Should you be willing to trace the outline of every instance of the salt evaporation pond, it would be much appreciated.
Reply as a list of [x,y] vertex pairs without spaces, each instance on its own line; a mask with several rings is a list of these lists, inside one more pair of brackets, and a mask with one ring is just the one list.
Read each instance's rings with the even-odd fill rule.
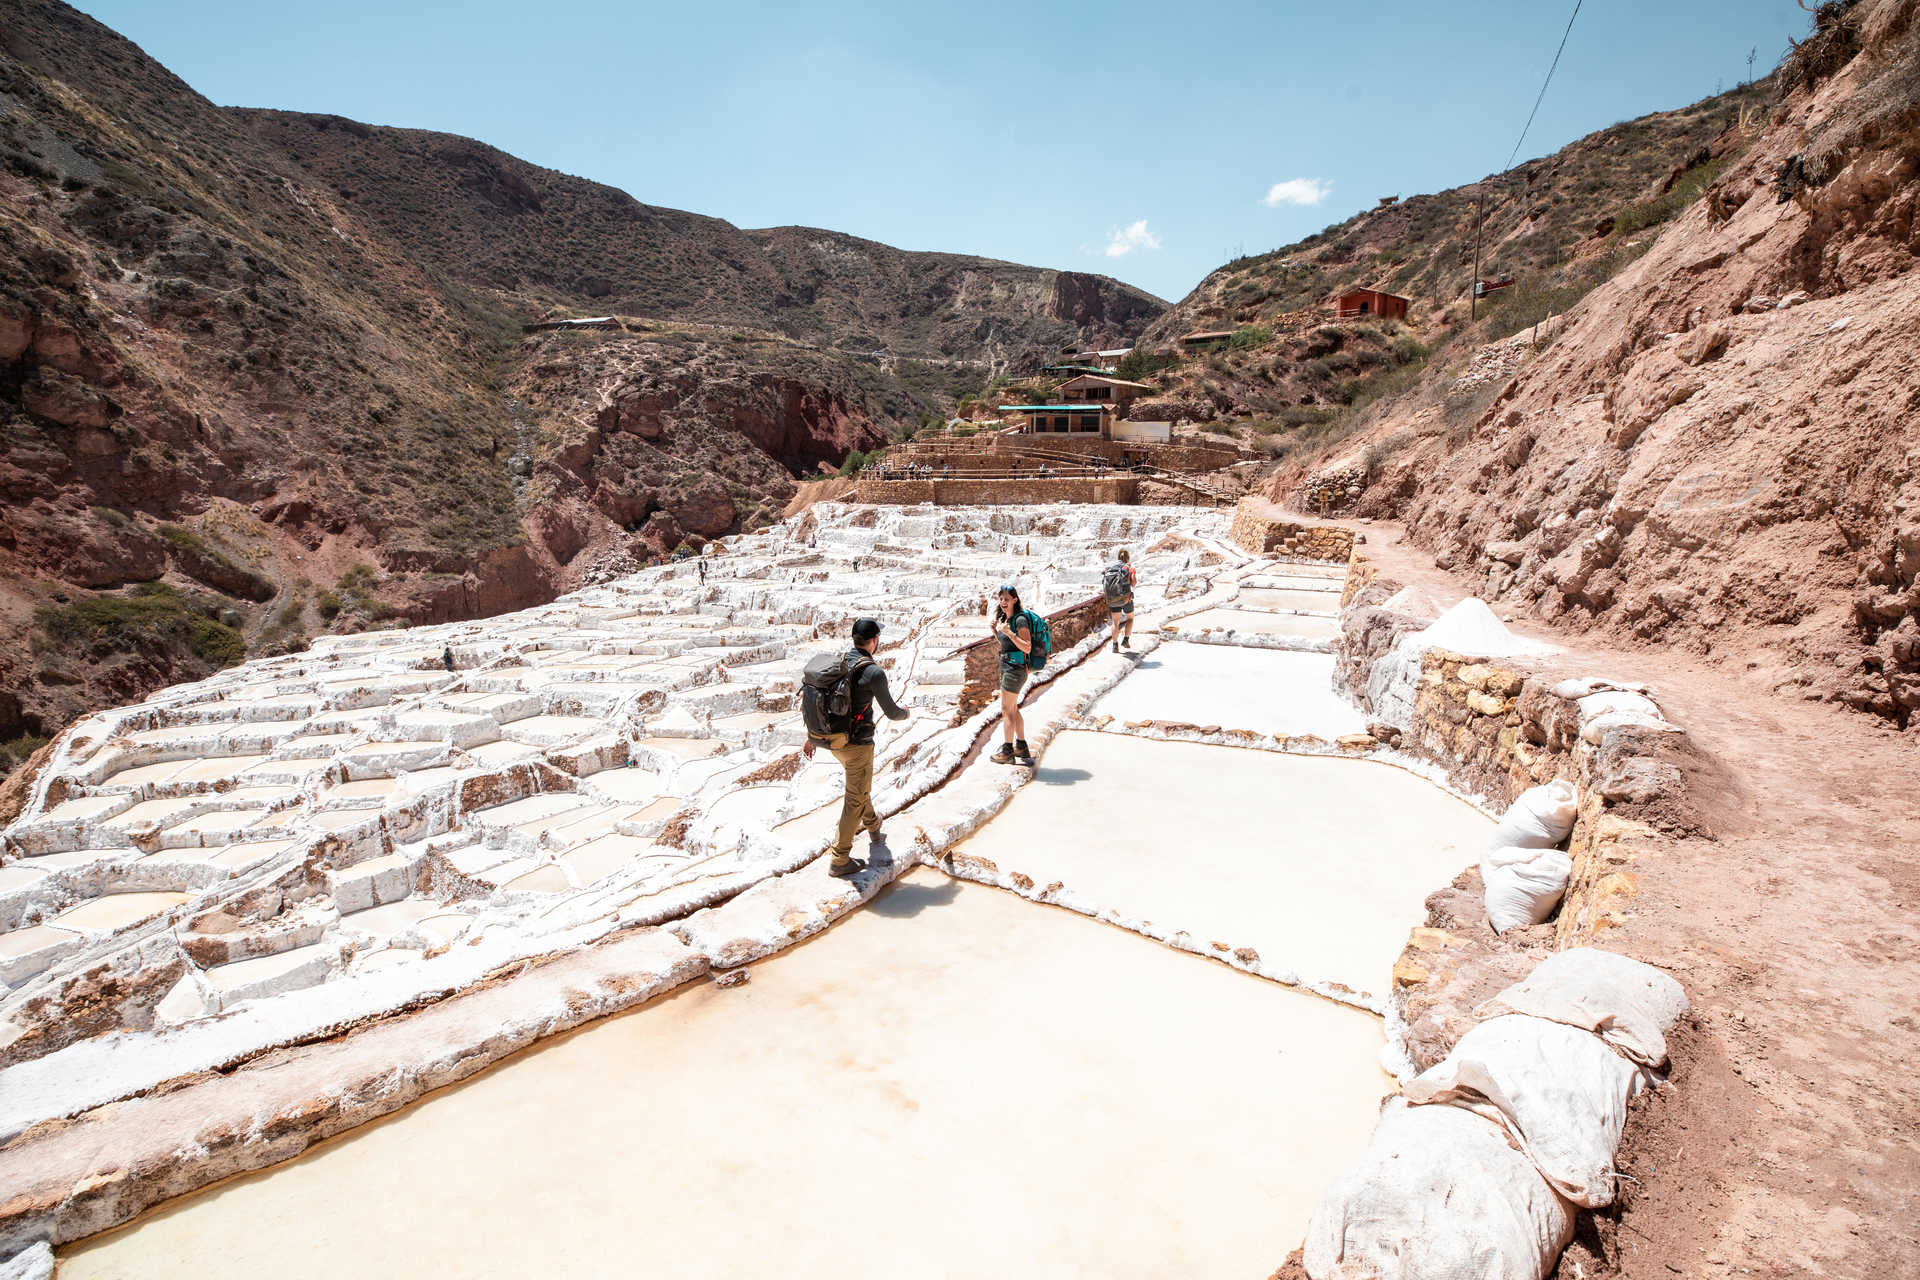
[[1032,783],[1015,795],[1001,815],[957,851],[990,860],[1004,872],[1022,872],[1038,883],[1060,882],[1085,904],[1234,948],[1253,947],[1270,968],[1290,971],[1303,980],[1384,996],[1409,927],[1425,920],[1424,897],[1476,859],[1493,822],[1473,807],[1413,773],[1384,763],[1072,731],[1054,739]]
[[484,1075],[282,1166],[185,1199],[74,1250],[61,1264],[61,1280],[126,1276],[297,1280],[345,1275],[796,1277],[983,1275],[1153,1277],[1267,1274],[1299,1240],[1320,1188],[1364,1143],[1389,1082],[1376,1065],[1383,1031],[1372,1016],[1219,967],[1094,922],[918,870],[821,938],[755,966],[750,985],[725,991],[705,983],[525,1053]]
[[1170,642],[1139,660],[1137,668],[1099,702],[1098,712],[1123,722],[1156,721],[1240,729],[1275,735],[1314,735],[1331,742],[1343,735],[1366,732],[1366,715],[1333,688],[1334,660],[1329,654]]

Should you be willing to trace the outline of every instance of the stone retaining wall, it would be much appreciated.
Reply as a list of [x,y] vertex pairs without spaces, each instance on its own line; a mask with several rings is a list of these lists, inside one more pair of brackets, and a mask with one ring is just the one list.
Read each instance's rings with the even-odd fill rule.
[[[994,700],[999,692],[999,649],[997,638],[987,637],[961,648],[965,677],[956,723],[971,717]],[[1098,596],[1046,615],[1052,635],[1052,654],[1055,660],[1106,623],[1108,617],[1104,596]]]
[[[1555,918],[1541,925],[1496,935],[1487,919],[1477,864],[1427,898],[1428,920],[1413,930],[1393,969],[1389,1024],[1413,1069],[1424,1072],[1446,1058],[1463,1035],[1481,1021],[1487,1001],[1529,974],[1547,953],[1600,944],[1631,915],[1638,886],[1634,865],[1650,858],[1684,856],[1689,838],[1710,838],[1687,797],[1688,779],[1703,768],[1681,733],[1655,716],[1635,725],[1578,698],[1602,683],[1574,677],[1552,658],[1480,659],[1437,649],[1424,652],[1407,727],[1374,724],[1371,734],[1440,767],[1454,785],[1503,807],[1531,786],[1561,778],[1577,785],[1581,801],[1568,845],[1573,871]],[[1336,683],[1372,712],[1367,690],[1373,667],[1405,636],[1432,621],[1383,607],[1401,585],[1382,579],[1362,552],[1355,551],[1336,642]],[[1312,1270],[1316,1231],[1275,1277],[1332,1275],[1326,1247],[1342,1238],[1338,1223],[1323,1231]],[[1565,1239],[1546,1243],[1550,1267]]]
[[[1621,725],[1584,738],[1578,703],[1555,692],[1567,673],[1533,669],[1546,661],[1480,660],[1437,649],[1424,654],[1411,722],[1404,732],[1377,725],[1374,731],[1404,752],[1438,764],[1454,785],[1503,807],[1528,788],[1557,778],[1574,782],[1582,803],[1568,847],[1574,870],[1557,916],[1547,924],[1501,938],[1486,923],[1478,867],[1467,868],[1449,887],[1430,897],[1427,926],[1415,930],[1395,969],[1394,998],[1408,1025],[1409,1055],[1422,1068],[1438,1060],[1473,1020],[1471,1009],[1521,972],[1543,942],[1557,949],[1593,944],[1622,922],[1637,891],[1636,861],[1673,854],[1673,837],[1706,835],[1687,793],[1687,778],[1702,768],[1683,734]],[[1431,621],[1379,607],[1399,584],[1371,578],[1343,610],[1336,646],[1336,680],[1369,712],[1368,679],[1374,664],[1391,650],[1397,638]]]
[[1148,464],[1181,473],[1220,470],[1246,459],[1238,449],[1224,445],[1192,442],[1163,444],[1148,442],[1110,441],[1091,433],[1084,435],[1042,435],[983,435],[955,440],[938,440],[912,443],[896,455],[902,458],[1004,459],[1033,453],[1071,455],[1089,459],[1100,458],[1120,466],[1129,455],[1137,459],[1143,453]]
[[907,505],[930,503],[937,505],[1023,505],[1059,502],[1132,505],[1138,501],[1139,480],[1131,475],[1102,478],[1066,478],[972,479],[892,480],[862,479],[857,486],[855,498],[861,503]]
[[1348,560],[1355,544],[1354,531],[1336,526],[1315,524],[1288,518],[1280,509],[1264,499],[1246,497],[1238,503],[1230,532],[1231,541],[1244,550],[1257,555],[1281,553],[1319,560]]

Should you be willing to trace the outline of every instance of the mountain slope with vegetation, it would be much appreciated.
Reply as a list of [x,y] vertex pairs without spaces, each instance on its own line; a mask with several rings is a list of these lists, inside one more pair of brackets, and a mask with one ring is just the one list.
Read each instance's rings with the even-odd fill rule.
[[1307,508],[1397,519],[1438,564],[1471,574],[1499,606],[1623,642],[1676,647],[1745,671],[1783,693],[1846,704],[1910,732],[1920,727],[1920,332],[1920,6],[1915,0],[1846,0],[1819,6],[1813,31],[1779,68],[1766,106],[1714,146],[1715,173],[1664,222],[1648,226],[1633,259],[1570,305],[1548,339],[1458,343],[1397,393],[1374,400],[1333,435],[1288,457],[1267,480],[1267,495]]
[[[1146,329],[1120,373],[1156,388],[1135,414],[1213,424],[1278,458],[1318,457],[1415,389],[1446,383],[1455,430],[1483,406],[1519,354],[1516,347],[1483,356],[1483,346],[1539,327],[1542,335],[1585,294],[1629,266],[1758,136],[1777,92],[1770,78],[1674,111],[1659,112],[1603,129],[1549,155],[1460,188],[1405,198],[1355,215],[1298,243],[1224,264]],[[1334,319],[1333,298],[1351,288],[1375,288],[1412,299],[1406,320]],[[1477,238],[1483,280],[1514,282],[1471,304]],[[1228,335],[1195,350],[1178,341],[1194,331]]]
[[1412,298],[1414,318],[1423,329],[1451,325],[1464,319],[1478,241],[1483,280],[1516,279],[1516,290],[1488,298],[1510,333],[1533,320],[1534,312],[1551,303],[1549,277],[1617,253],[1643,228],[1670,214],[1725,164],[1723,138],[1763,117],[1771,99],[1770,81],[1759,81],[1678,110],[1654,113],[1595,132],[1548,156],[1452,190],[1416,195],[1362,213],[1286,247],[1229,262],[1213,272],[1145,331],[1144,343],[1168,342],[1184,333],[1282,321],[1297,313],[1323,310],[1335,294],[1352,287],[1374,288]]
[[[1118,343],[1158,315],[1164,303],[1111,279],[959,256],[905,252],[831,232],[792,227],[751,232],[526,163],[468,139],[318,116],[215,107],[120,36],[55,0],[13,0],[0,32],[0,682],[0,756],[12,755],[82,710],[209,671],[236,651],[206,628],[227,628],[254,654],[302,644],[315,632],[496,611],[546,599],[597,571],[769,518],[804,476],[952,409],[955,391],[1070,344]],[[522,335],[527,321],[614,314],[615,328]]]

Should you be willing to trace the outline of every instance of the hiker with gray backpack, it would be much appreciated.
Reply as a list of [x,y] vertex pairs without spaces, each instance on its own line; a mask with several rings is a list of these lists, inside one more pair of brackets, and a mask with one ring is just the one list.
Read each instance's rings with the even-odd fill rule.
[[1123,646],[1130,650],[1134,616],[1134,601],[1133,597],[1136,575],[1127,550],[1120,549],[1116,561],[1105,568],[1102,577],[1102,586],[1111,620],[1113,652],[1119,653]]
[[852,647],[843,654],[820,654],[809,660],[802,675],[801,710],[807,737],[801,751],[808,760],[824,745],[842,765],[845,778],[843,801],[828,874],[844,879],[864,870],[868,863],[850,856],[855,833],[864,828],[869,834],[869,852],[875,862],[890,861],[879,817],[871,801],[875,731],[873,712],[875,704],[893,721],[907,720],[909,713],[894,703],[884,671],[874,659],[882,625],[873,618],[860,618],[852,625]]
[[1023,606],[1016,585],[1010,583],[1000,587],[992,614],[992,634],[998,638],[1000,647],[999,680],[1005,742],[990,759],[995,763],[1031,766],[1035,763],[1024,735],[1024,721],[1019,707],[1020,693],[1031,673],[1043,668],[1052,647],[1048,620]]

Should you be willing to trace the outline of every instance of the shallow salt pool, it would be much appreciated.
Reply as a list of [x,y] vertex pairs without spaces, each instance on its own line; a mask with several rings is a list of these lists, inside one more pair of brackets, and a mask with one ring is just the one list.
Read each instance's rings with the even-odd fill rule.
[[1211,942],[1253,947],[1270,967],[1283,967],[1304,978],[1383,996],[1409,928],[1425,919],[1424,898],[1476,859],[1493,822],[1473,807],[1413,773],[1379,762],[1152,740],[1084,731],[1063,733],[1049,745],[1032,784],[1020,789],[1000,815],[958,849],[1045,884],[1056,880],[1091,904]]
[[1333,689],[1334,660],[1331,654],[1252,649],[1167,641],[1139,660],[1132,672],[1100,700],[1093,711],[1128,723],[1151,719],[1286,735],[1315,734],[1330,741],[1341,735],[1366,731],[1366,716]]
[[1321,1187],[1363,1146],[1388,1083],[1375,1063],[1383,1039],[1378,1019],[996,891],[917,871],[822,937],[753,967],[749,985],[724,991],[706,982],[522,1054],[495,1069],[285,1165],[189,1197],[64,1255],[60,1280],[129,1276],[296,1280],[351,1275],[786,1277],[1081,1276],[1264,1276],[1298,1243]]

